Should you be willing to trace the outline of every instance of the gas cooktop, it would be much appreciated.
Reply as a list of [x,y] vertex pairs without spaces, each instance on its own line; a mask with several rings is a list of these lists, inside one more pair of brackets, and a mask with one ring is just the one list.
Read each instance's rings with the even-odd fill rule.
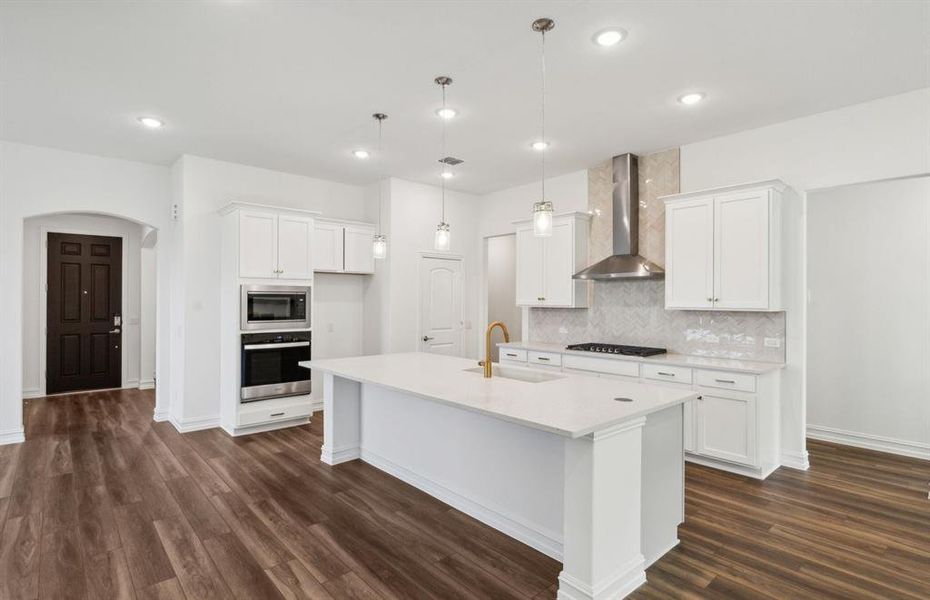
[[574,344],[566,346],[566,350],[572,350],[621,355],[630,356],[645,357],[667,353],[666,349],[626,345],[622,345],[599,343],[584,343],[582,344]]

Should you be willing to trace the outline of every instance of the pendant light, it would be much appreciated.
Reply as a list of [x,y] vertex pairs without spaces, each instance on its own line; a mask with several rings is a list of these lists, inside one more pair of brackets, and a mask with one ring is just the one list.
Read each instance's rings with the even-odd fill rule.
[[546,199],[545,186],[546,175],[545,164],[548,142],[545,131],[546,78],[545,45],[545,34],[554,28],[554,20],[547,18],[541,18],[534,20],[531,26],[533,30],[541,34],[542,41],[541,46],[541,95],[542,99],[541,106],[541,132],[540,145],[545,145],[540,153],[541,157],[541,195],[539,200],[533,204],[533,221],[534,235],[538,237],[547,237],[552,235],[553,209],[553,203]]
[[378,224],[377,233],[373,236],[372,250],[374,259],[385,259],[387,250],[387,237],[381,232],[382,220],[382,204],[383,170],[382,137],[382,130],[383,122],[388,116],[383,113],[375,113],[372,115],[378,122],[378,164],[379,168],[378,179]]
[[[434,241],[434,249],[438,251],[449,251],[451,246],[451,239],[450,226],[445,220],[445,184],[447,177],[445,176],[447,167],[446,162],[441,161],[442,167],[440,174],[441,182],[441,218],[435,232]],[[442,93],[442,107],[440,111],[446,111],[446,87],[452,83],[452,79],[447,76],[440,76],[435,78],[434,82],[441,87]],[[442,123],[441,156],[446,157],[446,118],[441,118]]]

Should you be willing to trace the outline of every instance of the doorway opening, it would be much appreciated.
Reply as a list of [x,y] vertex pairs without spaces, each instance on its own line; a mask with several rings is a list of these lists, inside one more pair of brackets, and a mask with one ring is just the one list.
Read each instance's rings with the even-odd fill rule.
[[23,398],[27,399],[50,395],[116,388],[155,389],[155,287],[157,229],[122,218],[88,213],[63,213],[31,217],[24,219],[23,286]]
[[[502,321],[508,328],[512,341],[522,340],[522,331],[523,311],[516,303],[516,233],[486,238],[485,263],[486,287],[486,306],[487,322]],[[502,334],[496,329],[492,336],[492,361],[499,362],[499,349],[496,342],[503,342]]]

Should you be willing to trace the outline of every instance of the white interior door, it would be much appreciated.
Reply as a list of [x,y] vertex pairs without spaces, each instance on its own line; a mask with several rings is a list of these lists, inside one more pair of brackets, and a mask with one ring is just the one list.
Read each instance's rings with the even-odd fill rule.
[[419,284],[420,288],[420,338],[419,347],[421,351],[457,356],[462,356],[463,308],[463,269],[461,260],[452,258],[423,257],[420,262]]

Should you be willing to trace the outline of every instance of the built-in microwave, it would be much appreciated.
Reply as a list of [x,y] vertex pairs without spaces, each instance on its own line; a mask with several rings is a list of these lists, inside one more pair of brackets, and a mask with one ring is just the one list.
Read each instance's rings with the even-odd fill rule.
[[241,312],[240,325],[242,331],[262,330],[307,329],[311,328],[311,288],[299,286],[242,285],[240,303]]

